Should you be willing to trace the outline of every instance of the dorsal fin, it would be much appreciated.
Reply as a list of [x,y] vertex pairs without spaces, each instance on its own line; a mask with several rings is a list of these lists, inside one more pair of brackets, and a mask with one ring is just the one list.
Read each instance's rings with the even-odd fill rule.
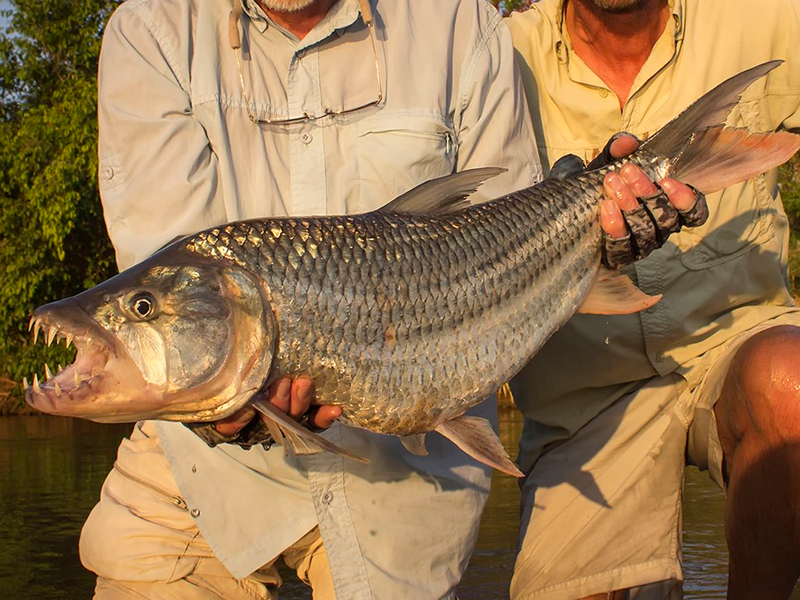
[[382,212],[388,212],[434,216],[445,214],[459,210],[469,205],[468,199],[484,181],[507,171],[503,168],[486,167],[467,170],[428,181],[413,188],[379,209]]

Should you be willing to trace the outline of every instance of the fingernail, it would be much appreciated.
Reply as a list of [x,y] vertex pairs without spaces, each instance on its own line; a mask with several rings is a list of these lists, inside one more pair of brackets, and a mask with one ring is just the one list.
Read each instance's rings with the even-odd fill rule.
[[609,193],[616,196],[621,197],[621,191],[624,184],[619,174],[615,172],[609,172],[606,176],[604,180],[604,184],[606,188]]
[[664,191],[668,194],[674,194],[677,188],[676,187],[674,180],[668,179],[664,179],[660,181],[660,185]]
[[616,205],[614,201],[609,199],[607,199],[602,202],[601,207],[601,211],[606,215],[613,219],[616,215],[615,209]]
[[641,197],[651,196],[657,192],[656,186],[641,169],[641,168],[629,163],[622,167],[620,172],[624,180],[636,196]]

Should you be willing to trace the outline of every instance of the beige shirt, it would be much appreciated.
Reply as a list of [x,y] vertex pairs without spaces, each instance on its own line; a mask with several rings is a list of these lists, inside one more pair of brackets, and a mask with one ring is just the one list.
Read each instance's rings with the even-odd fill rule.
[[[706,225],[673,235],[664,247],[629,269],[642,289],[649,294],[663,294],[663,300],[643,313],[624,316],[576,316],[552,338],[517,381],[516,396],[529,422],[526,428],[524,465],[529,467],[544,444],[570,435],[636,383],[657,374],[665,375],[741,331],[794,308],[787,287],[786,257],[789,231],[776,182],[776,170],[708,197],[712,215]],[[614,92],[574,53],[563,18],[563,3],[558,0],[543,0],[507,20],[516,47],[543,164],[548,165],[569,152],[591,160],[616,131],[629,131],[641,137],[651,135],[707,90],[733,74],[760,63],[780,57],[788,62],[749,88],[728,122],[758,132],[800,127],[800,5],[793,0],[672,0],[670,20],[636,79],[622,112]]]
[[[257,126],[249,120],[228,35],[229,0],[127,0],[112,17],[104,36],[99,77],[100,179],[105,216],[121,269],[140,261],[174,238],[228,221],[265,216],[354,213],[375,209],[422,181],[472,167],[501,165],[509,170],[480,189],[485,198],[531,185],[541,177],[532,128],[515,68],[510,35],[495,10],[485,0],[395,0],[374,2],[378,60],[385,103],[344,116],[291,126]],[[210,546],[235,577],[247,576],[319,523],[339,599],[452,598],[477,536],[477,525],[489,488],[490,472],[438,435],[429,436],[429,457],[414,457],[395,439],[335,424],[323,435],[372,461],[368,466],[330,454],[299,458],[285,457],[281,449],[209,447],[181,424],[161,423],[157,430],[178,485]],[[357,0],[340,0],[302,42],[275,24],[250,0],[244,18],[243,75],[256,117],[288,117],[362,105],[379,95],[374,56]],[[493,402],[477,408],[491,416]]]

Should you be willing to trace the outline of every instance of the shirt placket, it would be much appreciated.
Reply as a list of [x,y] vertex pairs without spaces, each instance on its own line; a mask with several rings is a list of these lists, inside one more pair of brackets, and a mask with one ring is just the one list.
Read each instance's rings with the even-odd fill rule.
[[[287,126],[291,156],[290,181],[292,200],[291,213],[300,216],[325,215],[327,204],[326,168],[322,130],[311,121],[304,122]],[[317,47],[301,49],[295,52],[290,62],[287,77],[288,114],[292,117],[307,114],[314,116],[322,114],[321,87]]]
[[[367,577],[363,554],[360,547],[352,514],[348,504],[345,489],[346,475],[343,456],[325,452],[305,457],[309,485],[337,596],[354,600],[371,600],[372,596]],[[329,430],[328,438],[336,444],[347,447],[342,438],[342,425],[334,424]]]

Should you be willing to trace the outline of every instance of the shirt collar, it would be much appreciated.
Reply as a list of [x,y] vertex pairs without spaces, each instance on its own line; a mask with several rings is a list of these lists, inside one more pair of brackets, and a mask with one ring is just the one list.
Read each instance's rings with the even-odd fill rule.
[[[631,91],[631,97],[643,81],[651,77],[646,73],[657,63],[654,73],[675,56],[679,45],[682,41],[685,29],[684,24],[685,0],[668,0],[668,4],[671,14],[671,18],[666,27],[664,32],[655,45],[648,60],[637,78]],[[556,53],[560,62],[565,63],[570,76],[574,81],[600,87],[606,87],[600,78],[574,53],[565,20],[565,9],[567,0],[558,0],[551,3],[549,8],[556,11],[554,21],[558,23],[555,42],[556,46]]]
[[331,8],[323,19],[301,40],[277,24],[267,16],[255,0],[242,0],[243,10],[258,31],[262,33],[270,26],[275,28],[297,43],[296,51],[302,50],[318,43],[335,33],[341,35],[344,29],[355,23],[361,14],[361,9],[358,0],[338,0]]

